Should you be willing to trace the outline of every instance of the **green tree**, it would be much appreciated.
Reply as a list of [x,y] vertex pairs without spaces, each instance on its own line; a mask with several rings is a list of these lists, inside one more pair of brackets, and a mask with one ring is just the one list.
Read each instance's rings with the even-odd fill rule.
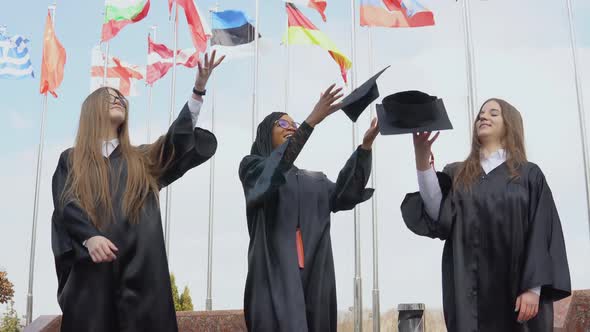
[[9,305],[6,311],[3,316],[2,321],[0,325],[0,332],[19,332],[23,329],[19,319],[16,311],[14,308],[14,301],[11,300]]
[[179,301],[180,303],[181,311],[194,311],[189,289],[186,285],[181,296],[180,297]]
[[172,294],[174,305],[176,311],[194,311],[192,301],[188,287],[185,286],[182,295],[179,296],[178,289],[176,283],[174,274],[170,275]]
[[175,278],[174,274],[171,274],[170,277],[171,282],[172,294],[174,305],[176,311],[181,311],[178,290],[175,280]]

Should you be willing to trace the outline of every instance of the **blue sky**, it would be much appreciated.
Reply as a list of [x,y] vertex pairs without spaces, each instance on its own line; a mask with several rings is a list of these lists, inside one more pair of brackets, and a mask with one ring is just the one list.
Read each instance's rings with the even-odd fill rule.
[[[590,248],[575,94],[565,6],[562,1],[514,0],[472,1],[472,21],[477,73],[478,103],[492,96],[505,97],[519,108],[524,118],[530,159],[538,163],[548,177],[562,218],[574,288],[590,288],[590,267],[586,267]],[[1,141],[0,182],[6,184],[0,195],[1,220],[0,264],[16,284],[17,309],[24,314],[34,184],[35,156],[38,142],[42,97],[38,94],[42,37],[48,2],[36,0],[3,2],[0,23],[7,25],[9,35],[20,34],[29,38],[37,78],[17,81],[0,80]],[[359,82],[389,64],[393,65],[378,82],[382,96],[401,90],[420,89],[442,97],[456,130],[444,133],[434,147],[440,169],[447,162],[463,159],[467,153],[466,88],[461,5],[452,0],[432,0],[423,2],[436,13],[437,27],[410,30],[373,29],[373,56],[369,57],[367,29],[358,28],[355,65]],[[240,308],[246,271],[247,234],[241,189],[236,171],[239,160],[249,151],[253,63],[250,58],[223,64],[216,73],[209,91],[215,91],[216,132],[220,145],[217,155],[214,263],[214,308]],[[55,297],[56,283],[49,243],[49,223],[51,211],[50,179],[60,151],[73,144],[81,102],[89,93],[90,51],[100,38],[103,1],[57,1],[56,32],[68,54],[64,78],[57,100],[49,96],[39,222],[35,290],[35,314],[58,313]],[[386,310],[401,302],[423,302],[432,307],[440,307],[440,242],[414,236],[402,224],[398,209],[405,192],[418,190],[409,137],[380,137],[377,144],[378,204],[382,309]],[[208,210],[208,165],[204,165],[186,175],[173,189],[173,223],[170,265],[180,285],[190,285],[196,309],[204,308]],[[338,68],[324,50],[303,46],[290,49],[289,112],[298,120],[304,120],[323,89],[333,82],[342,84]],[[260,115],[285,108],[285,49],[278,44],[286,26],[283,4],[280,0],[263,0],[260,18],[260,33],[275,45],[261,60],[260,89]],[[320,125],[298,160],[298,166],[323,171],[334,179],[351,150],[349,120],[339,112]],[[148,33],[151,25],[158,25],[157,40],[171,46],[172,27],[164,0],[153,0],[151,12],[144,21],[127,27],[110,44],[111,53],[130,63],[145,65]],[[352,304],[352,213],[340,213],[333,217],[332,234],[337,277],[339,308],[343,310]],[[315,11],[303,9],[304,13],[333,39],[343,52],[351,57],[350,32],[350,5],[344,1],[328,0],[328,23],[323,23]],[[590,110],[590,2],[574,0],[574,6],[584,97]],[[151,120],[153,131],[164,132],[167,125],[170,100],[170,74],[155,84]],[[370,202],[361,206],[364,292],[364,306],[370,307],[371,271]],[[142,86],[139,97],[131,98],[131,124],[133,141],[137,144],[145,142],[147,94]],[[197,71],[179,67],[175,105],[180,108],[188,96]],[[254,18],[254,0],[219,0],[221,9],[242,9]],[[210,129],[211,97],[209,93],[199,123]],[[179,47],[191,47],[187,25],[181,18]],[[196,0],[203,13],[216,2]],[[369,123],[368,113],[359,120],[361,134]]]

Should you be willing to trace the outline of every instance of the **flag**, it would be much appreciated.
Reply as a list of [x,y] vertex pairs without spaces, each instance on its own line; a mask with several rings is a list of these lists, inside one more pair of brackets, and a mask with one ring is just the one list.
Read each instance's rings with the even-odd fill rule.
[[150,5],[150,0],[106,0],[105,13],[105,19],[103,24],[101,41],[105,42],[115,37],[119,32],[122,29],[129,24],[135,23],[146,17],[149,11]]
[[225,10],[227,11],[216,12],[212,12],[212,30],[211,45],[235,46],[253,42],[255,38],[255,29],[248,19],[244,12],[235,10]]
[[288,19],[287,44],[312,45],[316,45],[326,49],[334,60],[338,63],[344,82],[347,82],[347,72],[352,66],[351,61],[339,51],[335,44],[329,39],[329,37],[315,27],[311,21],[306,17],[291,3],[286,4]]
[[[211,49],[216,50],[217,54],[226,56],[226,60],[241,58],[255,55],[255,28],[252,22],[244,12],[236,10],[225,10],[227,11],[212,12],[212,26]],[[260,52],[263,53],[269,48],[269,43],[259,35],[259,40],[258,40]]]
[[367,26],[396,28],[407,27],[419,27],[435,25],[433,13],[420,4],[417,0],[361,0],[360,11],[360,26]]
[[327,5],[327,1],[325,0],[285,0],[285,2],[289,2],[297,5],[304,6],[314,9],[321,15],[323,21],[326,22],[326,17],[325,12]]
[[184,9],[185,15],[191,34],[192,41],[195,48],[200,52],[205,52],[207,48],[207,43],[208,39],[211,35],[211,30],[206,21],[201,20],[201,16],[202,17],[198,8],[195,4],[193,0],[169,0],[169,9],[171,12],[173,1],[176,1],[178,6],[182,7]]
[[66,53],[64,48],[57,38],[55,34],[54,28],[51,16],[48,10],[44,35],[43,49],[41,69],[40,94],[51,93],[54,97],[58,97],[55,91],[59,86],[63,80],[64,66],[66,62]]
[[33,67],[30,59],[30,55],[28,45],[29,40],[21,36],[17,35],[10,37],[0,34],[0,79],[18,79],[34,77]]
[[[174,52],[163,44],[158,44],[153,42],[150,36],[148,36],[148,64],[146,72],[146,81],[149,86],[164,76],[173,65]],[[177,50],[177,65],[182,65],[189,68],[193,68],[199,64],[199,53],[193,48],[188,48],[190,49]]]
[[[145,68],[138,66],[126,63],[115,57],[110,57],[109,55],[107,66],[107,75],[106,86],[114,88],[120,91],[125,96],[137,96],[137,82],[143,79],[145,75]],[[92,49],[91,68],[91,79],[90,90],[93,91],[103,86],[105,57],[98,44]]]

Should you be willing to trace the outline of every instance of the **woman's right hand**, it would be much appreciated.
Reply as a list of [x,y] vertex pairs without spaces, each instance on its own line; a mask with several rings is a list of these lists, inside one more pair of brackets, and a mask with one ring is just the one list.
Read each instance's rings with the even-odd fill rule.
[[328,116],[335,112],[341,108],[341,103],[334,104],[344,95],[340,93],[342,88],[334,89],[335,85],[336,84],[332,84],[327,90],[320,95],[320,98],[313,110],[306,120],[306,123],[313,127],[320,123]]
[[115,260],[116,258],[115,252],[118,251],[117,247],[109,240],[102,236],[94,236],[86,241],[86,246],[91,257],[93,262],[96,263],[111,262]]
[[419,171],[425,171],[431,168],[430,162],[431,152],[431,147],[438,137],[441,132],[437,132],[431,139],[430,137],[432,133],[430,132],[425,132],[421,133],[413,133],[413,141],[415,153],[416,162],[416,166]]

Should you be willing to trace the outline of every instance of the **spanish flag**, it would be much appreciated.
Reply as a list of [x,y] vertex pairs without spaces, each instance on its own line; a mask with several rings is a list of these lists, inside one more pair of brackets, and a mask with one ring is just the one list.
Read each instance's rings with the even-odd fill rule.
[[347,82],[347,72],[352,66],[351,61],[339,51],[335,44],[322,32],[306,17],[291,3],[287,3],[286,6],[288,17],[288,29],[286,41],[288,45],[317,45],[327,50],[331,56],[339,65],[344,82]]

